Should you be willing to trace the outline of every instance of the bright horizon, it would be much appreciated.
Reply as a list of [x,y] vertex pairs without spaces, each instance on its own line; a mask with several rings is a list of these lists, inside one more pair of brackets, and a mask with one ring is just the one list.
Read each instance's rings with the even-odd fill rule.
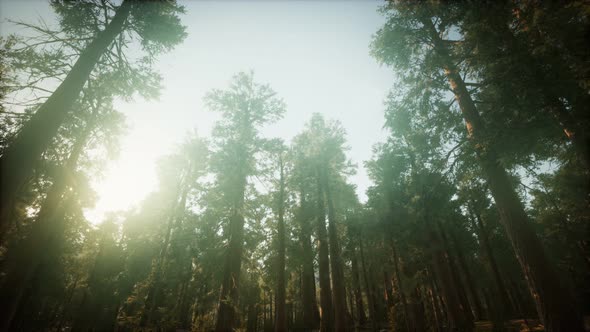
[[[370,37],[385,21],[377,11],[380,1],[333,1],[311,2],[304,1],[274,2],[264,1],[251,3],[194,1],[181,3],[186,7],[186,14],[181,17],[188,34],[185,41],[169,53],[159,57],[156,66],[163,78],[160,100],[148,101],[138,98],[128,103],[117,100],[115,108],[126,116],[129,129],[121,140],[119,159],[109,161],[103,177],[92,181],[92,186],[98,196],[95,208],[85,210],[86,217],[94,224],[100,223],[107,212],[129,209],[142,201],[157,185],[155,162],[181,142],[190,130],[196,129],[201,136],[209,136],[216,115],[203,106],[203,97],[210,89],[227,87],[232,76],[240,71],[254,70],[256,82],[268,83],[287,104],[287,112],[282,120],[263,129],[263,136],[283,138],[287,142],[301,131],[313,112],[322,113],[326,118],[340,120],[347,132],[350,159],[357,165],[357,174],[349,178],[357,187],[357,193],[361,201],[365,201],[365,191],[370,183],[362,163],[371,157],[373,144],[385,140],[383,109],[383,101],[393,83],[394,76],[390,68],[380,67],[369,54]],[[1,35],[13,32],[14,27],[5,18],[34,22],[41,16],[49,23],[54,15],[45,1],[1,1],[0,6],[1,25],[0,30]]]

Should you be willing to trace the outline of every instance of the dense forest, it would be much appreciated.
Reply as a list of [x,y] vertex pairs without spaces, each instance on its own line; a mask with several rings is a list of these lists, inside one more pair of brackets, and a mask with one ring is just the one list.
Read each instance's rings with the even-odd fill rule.
[[[590,307],[590,7],[586,1],[386,2],[379,5],[385,24],[375,32],[365,53],[396,74],[382,107],[388,138],[374,146],[371,160],[350,160],[346,129],[339,120],[316,112],[291,140],[265,137],[261,130],[280,121],[288,107],[280,93],[247,69],[227,78],[226,86],[208,92],[203,103],[218,117],[210,137],[191,132],[158,162],[158,185],[137,208],[109,214],[101,224],[90,223],[83,212],[97,200],[90,184],[117,152],[126,124],[116,100],[154,99],[165,84],[155,66],[160,55],[174,51],[187,37],[184,6],[173,1],[51,0],[58,25],[19,21],[20,33],[2,35],[0,42],[0,331],[414,331],[588,331]],[[362,201],[351,178],[359,166],[366,168],[371,184]]]

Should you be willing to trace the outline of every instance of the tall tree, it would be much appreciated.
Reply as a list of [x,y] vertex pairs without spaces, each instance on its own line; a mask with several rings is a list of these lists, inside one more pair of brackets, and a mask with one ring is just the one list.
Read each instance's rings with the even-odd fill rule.
[[[183,10],[172,2],[153,2],[143,5],[127,0],[117,7],[102,7],[100,2],[54,2],[54,6],[61,17],[61,25],[67,35],[74,35],[87,34],[89,43],[83,46],[83,50],[74,65],[58,87],[21,128],[18,134],[2,152],[0,159],[0,222],[5,225],[7,212],[10,208],[15,196],[35,167],[36,163],[67,117],[96,65],[106,52],[112,52],[111,46],[118,36],[127,29],[137,33],[151,57],[159,51],[171,48],[185,37],[184,28],[180,23],[177,14]],[[102,19],[104,13],[106,15],[103,30],[100,26],[80,26],[80,22],[99,22],[97,15]],[[162,29],[166,29],[167,34],[154,33],[154,25],[159,25]],[[117,46],[121,63],[126,59],[121,56],[121,51],[126,47],[123,43]]]
[[219,302],[216,326],[217,331],[231,331],[237,322],[240,274],[244,241],[244,207],[248,177],[254,174],[256,170],[256,154],[260,151],[263,139],[259,137],[259,127],[267,123],[271,123],[279,119],[285,111],[285,106],[282,100],[276,97],[276,93],[267,85],[258,84],[253,81],[253,72],[236,74],[228,90],[214,90],[206,96],[206,103],[211,110],[221,113],[222,119],[217,123],[214,133],[214,143],[219,151],[213,155],[213,166],[217,174],[216,180],[230,211],[228,216],[229,222],[226,229],[228,244],[224,266],[224,270]]
[[481,117],[457,65],[460,59],[456,59],[449,47],[450,41],[442,38],[457,24],[457,16],[452,16],[461,12],[459,6],[444,7],[430,4],[422,6],[399,2],[390,4],[387,12],[388,22],[378,33],[374,42],[373,55],[401,70],[412,70],[412,63],[419,63],[422,68],[412,72],[415,78],[422,80],[432,77],[441,80],[446,80],[450,86],[464,120],[468,138],[471,142],[476,153],[481,167],[484,172],[500,213],[502,221],[527,281],[531,293],[536,302],[539,315],[549,331],[572,331],[581,330],[581,321],[576,313],[575,303],[562,279],[557,275],[532,227],[523,206],[505,169],[498,161],[499,156],[495,146],[489,141],[486,126]]

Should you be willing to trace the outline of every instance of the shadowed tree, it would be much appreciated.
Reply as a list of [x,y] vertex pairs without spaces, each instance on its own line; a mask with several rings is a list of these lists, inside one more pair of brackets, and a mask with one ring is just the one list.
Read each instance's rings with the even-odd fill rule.
[[388,22],[376,35],[373,45],[373,54],[381,61],[390,64],[403,73],[403,81],[416,87],[429,81],[429,89],[426,93],[432,96],[432,90],[443,89],[445,83],[449,85],[465,124],[467,138],[471,143],[500,213],[501,219],[527,281],[531,294],[536,301],[538,313],[548,331],[581,331],[581,321],[576,313],[575,303],[566,285],[550,262],[540,241],[531,226],[530,220],[505,168],[499,161],[500,156],[495,145],[489,139],[494,136],[487,130],[487,124],[480,114],[461,72],[460,59],[452,48],[454,44],[451,40],[447,39],[452,31],[456,31],[463,8],[459,5],[426,4],[422,6],[403,2],[393,2],[385,7]]

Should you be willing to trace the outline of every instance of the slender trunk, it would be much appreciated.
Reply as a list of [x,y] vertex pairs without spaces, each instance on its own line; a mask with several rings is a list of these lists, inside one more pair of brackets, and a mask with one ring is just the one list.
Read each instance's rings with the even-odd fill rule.
[[446,307],[450,328],[460,331],[471,331],[473,327],[473,323],[469,318],[467,312],[467,308],[464,307],[457,291],[460,286],[456,284],[450,267],[448,263],[448,259],[443,248],[443,244],[438,235],[434,230],[430,229],[428,232],[428,240],[432,253],[432,263],[436,274],[440,282],[440,288]]
[[336,223],[336,214],[331,194],[328,175],[326,170],[324,170],[322,178],[323,178],[323,183],[324,191],[328,207],[328,223],[329,243],[331,270],[332,274],[333,300],[335,316],[335,323],[334,325],[335,331],[346,331],[348,330],[346,322],[347,313],[346,306],[346,295],[344,281],[344,277],[342,257],[341,251],[339,243],[338,234]]
[[66,296],[63,302],[63,306],[61,311],[58,317],[59,317],[58,323],[57,326],[57,331],[61,331],[61,329],[65,322],[67,318],[68,308],[75,292],[76,287],[78,283],[80,276],[76,275],[75,279]]
[[286,314],[285,309],[286,294],[285,275],[285,234],[284,211],[284,170],[282,156],[280,162],[280,181],[278,215],[278,262],[277,291],[276,315],[275,332],[282,332],[287,330]]
[[309,236],[308,234],[307,236],[303,236],[303,246],[305,263],[303,261],[302,282],[302,293],[303,319],[304,325],[306,329],[310,329],[317,328],[318,316],[317,304],[315,290],[315,281],[313,261],[313,254]]
[[477,291],[476,282],[471,273],[468,267],[463,251],[459,246],[459,242],[454,232],[450,231],[449,233],[455,248],[455,255],[459,264],[460,269],[463,273],[465,282],[467,285],[467,289],[469,293],[472,305],[471,306],[473,310],[473,314],[476,320],[480,320],[482,317],[482,304],[479,296]]
[[368,278],[367,268],[365,259],[363,242],[360,233],[359,233],[358,237],[362,269],[365,289],[367,298],[369,305],[369,313],[372,325],[373,331],[377,331],[377,323],[376,310],[375,299],[371,291],[370,284]]
[[314,260],[310,237],[311,235],[309,209],[308,205],[305,199],[305,193],[303,189],[301,189],[300,194],[300,214],[299,214],[301,225],[300,240],[303,252],[302,273],[302,286],[301,290],[302,294],[303,316],[303,320],[304,328],[309,330],[317,328],[317,324],[319,315],[317,311],[317,304],[315,291]]
[[334,331],[334,318],[332,300],[332,293],[330,281],[330,265],[328,249],[328,237],[325,224],[325,211],[323,190],[318,172],[317,185],[318,189],[317,228],[317,237],[319,257],[319,276],[320,296],[321,318],[320,331],[325,332]]
[[477,231],[478,238],[484,250],[485,255],[487,259],[487,265],[490,270],[496,286],[496,293],[498,294],[498,298],[500,302],[499,314],[502,319],[509,318],[515,309],[510,300],[509,297],[507,288],[502,277],[491,246],[489,240],[486,227],[483,223],[483,221],[478,213],[475,213],[475,228]]
[[185,328],[190,327],[189,320],[189,297],[190,299],[189,293],[191,288],[192,264],[193,263],[191,258],[185,256],[186,262],[182,273],[183,275],[180,288],[178,292],[178,298],[174,312],[176,316],[176,320],[179,328]]
[[357,259],[356,254],[356,249],[352,253],[352,278],[354,295],[358,320],[358,325],[363,326],[367,320],[366,316],[363,302],[360,284],[359,275],[359,271]]
[[274,314],[273,299],[273,295],[271,291],[269,291],[270,306],[269,307],[269,318],[270,316],[269,323],[269,329],[272,330],[272,328],[274,320]]
[[[439,317],[439,310],[437,302],[434,296],[434,291],[432,286],[428,286],[428,293],[432,308],[433,321],[434,329],[435,331],[439,332],[442,324],[441,323]],[[432,284],[432,280],[430,280],[431,285]]]
[[386,304],[388,308],[386,309],[389,309],[394,306],[393,291],[392,287],[391,286],[390,279],[385,269],[382,270],[383,274],[383,279],[384,299]]
[[[462,307],[466,309],[466,313],[469,320],[473,321],[474,318],[473,313],[473,308],[471,308],[467,295],[463,286],[462,278],[460,276],[460,270],[457,266],[455,262],[447,234],[440,221],[436,222],[441,237],[444,248],[445,253],[454,282],[456,286],[456,291],[461,302]],[[469,288],[469,281],[465,282],[466,283]]]
[[432,290],[435,298],[439,314],[439,319],[441,324],[440,327],[444,326],[448,324],[448,315],[445,309],[446,305],[441,295],[440,287],[439,287],[433,267],[430,265],[427,269],[427,273],[429,277],[430,285]]
[[[168,253],[168,249],[170,245],[173,228],[178,227],[179,225],[179,214],[185,210],[187,197],[189,189],[189,183],[185,183],[189,173],[185,173],[185,178],[181,180],[179,187],[183,187],[180,199],[175,200],[170,215],[165,236],[160,248],[160,252],[153,266],[153,269],[150,278],[150,283],[145,301],[145,303],[140,320],[140,326],[150,326],[154,311],[157,306],[158,297],[162,284],[162,275],[164,272],[164,266]],[[188,166],[186,172],[190,170]]]
[[99,264],[103,258],[106,239],[106,237],[104,233],[100,241],[98,250],[91,268],[90,268],[86,282],[86,286],[83,290],[83,296],[77,310],[77,315],[72,328],[75,330],[86,330],[96,325],[96,321],[101,318],[93,311],[94,307],[94,299],[88,294],[98,293],[96,289],[97,277],[97,272],[99,269]]
[[[377,328],[386,320],[386,313],[385,313],[383,297],[378,296],[379,292],[377,288],[378,282],[374,282],[369,285],[372,298],[373,298],[373,302],[375,306],[375,315],[376,319],[375,322]],[[368,269],[368,273],[372,276],[376,276],[377,281],[378,276],[375,270],[374,261],[373,264],[369,264]]]
[[257,316],[258,316],[256,304],[250,304],[248,307],[248,319],[246,332],[255,332],[257,331],[256,326],[257,328]]
[[347,312],[351,314],[347,317],[347,324],[350,326],[355,326],[354,311],[355,310],[353,300],[354,302],[354,297],[353,292],[351,287],[347,287],[346,289],[347,295]]
[[394,263],[394,274],[401,302],[402,302],[402,308],[403,312],[406,331],[409,332],[410,330],[410,318],[408,314],[408,305],[403,284],[400,266],[400,262],[396,247],[394,242],[390,236],[390,244],[392,251]]
[[412,299],[413,306],[413,310],[412,310],[414,318],[413,320],[415,323],[414,328],[418,331],[425,331],[427,330],[425,313],[424,308],[425,310],[420,286],[416,286],[414,290],[410,295]]
[[96,38],[86,47],[64,80],[38,110],[25,124],[11,144],[5,150],[0,159],[0,233],[8,223],[8,218],[14,199],[25,182],[27,178],[31,175],[37,161],[55,136],[59,128],[67,116],[80,93],[91,72],[101,56],[117,35],[121,33],[131,9],[131,1],[126,0],[120,6],[112,20],[104,30],[97,34]]
[[549,260],[540,241],[531,227],[529,219],[505,169],[499,164],[497,154],[485,139],[486,131],[484,124],[470,95],[463,80],[459,74],[431,21],[423,20],[425,25],[429,30],[437,52],[442,56],[444,62],[443,69],[463,115],[469,138],[476,149],[479,162],[486,176],[503,224],[525,276],[530,292],[535,300],[538,314],[548,332],[565,331],[583,331],[582,321],[577,312],[576,302],[567,287],[558,275]]
[[266,332],[267,318],[266,299],[266,292],[267,291],[263,290],[262,295],[262,304],[263,322],[263,328]]

